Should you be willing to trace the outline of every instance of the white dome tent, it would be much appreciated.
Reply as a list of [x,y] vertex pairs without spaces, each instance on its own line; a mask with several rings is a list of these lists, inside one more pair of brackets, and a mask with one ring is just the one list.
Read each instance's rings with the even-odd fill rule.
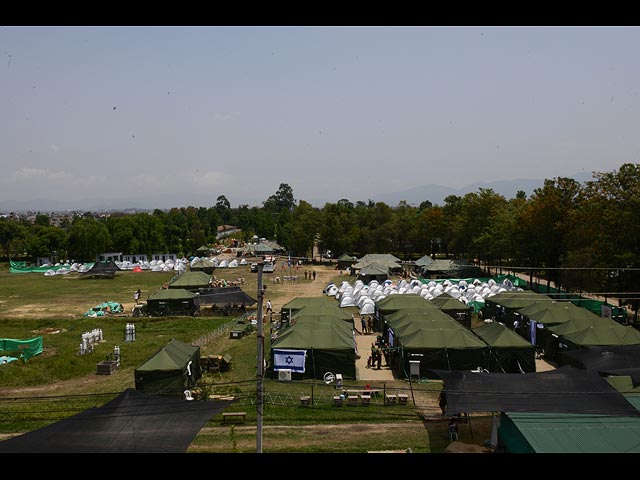
[[340,307],[346,307],[353,306],[357,306],[355,302],[351,296],[344,296],[341,301],[340,303]]
[[361,307],[359,312],[360,314],[361,315],[374,314],[375,310],[375,304],[373,300],[369,299],[370,300],[369,302],[365,302],[363,306]]

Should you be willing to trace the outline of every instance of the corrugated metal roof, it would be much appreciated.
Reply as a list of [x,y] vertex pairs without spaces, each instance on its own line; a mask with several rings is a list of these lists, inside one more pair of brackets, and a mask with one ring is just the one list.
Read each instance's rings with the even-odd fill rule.
[[640,453],[640,418],[581,414],[543,413],[506,413],[519,431],[536,453]]

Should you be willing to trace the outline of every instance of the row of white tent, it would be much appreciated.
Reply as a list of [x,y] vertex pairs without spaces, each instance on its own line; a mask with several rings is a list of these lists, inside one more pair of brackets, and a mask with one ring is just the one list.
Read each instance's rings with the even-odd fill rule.
[[235,268],[241,265],[244,266],[248,264],[247,260],[244,258],[241,259],[239,263],[237,259],[229,261],[225,259],[220,260],[216,257],[195,257],[190,261],[190,266],[192,267],[200,262],[204,260],[207,264],[213,267],[220,268]]
[[[75,262],[71,264],[66,263],[62,264],[58,263],[54,265],[57,268],[53,269],[49,269],[44,272],[44,276],[66,275],[73,272],[76,273],[83,273],[87,271],[92,267],[93,263],[89,263],[85,264]],[[44,268],[51,265],[42,265]]]
[[464,280],[456,281],[446,280],[440,283],[432,281],[425,284],[415,279],[408,282],[403,279],[395,285],[390,279],[380,283],[376,280],[371,280],[366,286],[362,280],[358,280],[352,285],[344,280],[339,287],[330,282],[323,291],[326,295],[335,297],[340,303],[340,307],[357,306],[360,310],[360,315],[371,314],[375,313],[375,303],[389,295],[400,294],[417,294],[428,300],[435,298],[443,294],[447,293],[465,305],[471,302],[484,303],[486,298],[506,291],[523,290],[514,286],[510,279],[505,279],[499,284],[491,278],[486,283],[476,279],[470,283]]
[[171,259],[164,261],[160,260],[142,261],[135,262],[125,261],[115,261],[114,263],[122,270],[133,270],[136,266],[143,270],[147,270],[155,272],[166,272],[175,271],[181,273],[186,270],[186,266],[189,262],[185,257],[174,261]]
[[[147,270],[155,272],[166,272],[175,271],[182,274],[187,268],[187,264],[193,265],[196,260],[200,260],[197,256],[190,262],[185,258],[178,259],[174,262],[173,260],[169,259],[165,261],[160,260],[142,261],[135,262],[125,261],[115,261],[114,263],[122,270],[133,270],[136,266],[143,270]],[[86,272],[92,267],[93,263],[88,263],[84,264],[78,263],[69,264],[67,263],[63,264],[57,263],[54,269],[49,269],[44,272],[45,276],[65,275],[73,272],[82,273]],[[235,259],[229,262],[226,260],[218,261],[217,257],[212,259],[212,266],[219,268],[234,268],[240,265],[247,265],[247,261],[244,258],[239,262]],[[51,266],[45,264],[43,267]]]

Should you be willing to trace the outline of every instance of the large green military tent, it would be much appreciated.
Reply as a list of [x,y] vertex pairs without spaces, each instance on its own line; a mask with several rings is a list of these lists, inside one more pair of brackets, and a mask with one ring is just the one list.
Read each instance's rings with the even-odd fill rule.
[[573,333],[564,334],[562,337],[562,342],[567,345],[568,349],[572,349],[591,346],[637,345],[640,345],[640,332],[631,326],[616,325],[614,326],[591,326]]
[[549,296],[541,294],[528,290],[519,290],[517,291],[505,291],[489,297],[485,298],[484,318],[492,318],[505,324],[511,328],[515,319],[520,310],[526,307],[545,301],[553,301]]
[[414,294],[391,294],[382,299],[377,301],[375,307],[375,323],[374,327],[379,331],[382,330],[386,316],[387,315],[402,309],[424,309],[425,312],[436,308],[433,304],[420,295]]
[[425,312],[412,309],[403,309],[386,315],[384,322],[383,335],[386,339],[388,344],[393,348],[396,344],[396,337],[403,335],[422,328],[431,329],[437,328],[450,329],[464,329],[465,327],[460,324],[448,315],[436,308]]
[[398,361],[396,365],[396,372],[399,377],[409,377],[410,371],[410,361],[419,361],[420,377],[435,377],[430,369],[449,370],[471,370],[481,367],[485,368],[488,345],[470,331],[464,328],[432,329],[422,328],[398,336]]
[[[281,331],[271,345],[271,363],[269,368],[276,379],[280,370],[292,368],[292,377],[323,379],[325,372],[339,373],[346,379],[356,379],[356,360],[355,339],[352,329],[345,329],[346,322],[338,319],[319,322],[317,318],[307,321],[303,319]],[[299,358],[300,362],[287,363],[293,358]]]
[[168,344],[161,348],[148,360],[135,370],[135,385],[137,390],[164,396],[183,396],[185,390],[193,388],[202,374],[200,359],[200,347],[193,346],[175,339],[171,339]]
[[343,308],[339,307],[335,301],[331,300],[331,303],[323,304],[312,304],[295,310],[292,316],[294,319],[300,316],[317,315],[329,315],[349,322],[353,320],[353,315]]
[[378,281],[380,283],[385,281],[389,276],[389,266],[382,263],[373,262],[361,268],[357,277],[365,283],[368,283],[374,280]]
[[195,259],[190,263],[190,272],[202,272],[208,275],[212,275],[215,269],[215,264],[213,260],[206,257]]
[[171,289],[184,289],[192,291],[196,291],[200,289],[206,289],[209,287],[209,283],[211,279],[211,275],[201,271],[190,271],[188,272],[184,272],[170,281],[168,288]]
[[569,302],[553,302],[543,302],[531,305],[518,310],[519,314],[539,323],[551,325],[564,323],[575,318],[598,318],[596,315],[585,309],[577,306]]
[[491,372],[514,373],[528,373],[536,371],[535,356],[535,346],[514,332],[498,322],[491,322],[471,330],[476,334],[485,342],[489,345],[488,360],[487,369]]
[[325,296],[313,297],[297,297],[281,307],[281,317],[282,321],[287,321],[290,315],[293,316],[298,311],[305,307],[310,306],[321,309],[324,308],[330,309],[338,307],[334,299],[324,295]]
[[561,349],[568,350],[564,345],[568,345],[564,340],[565,335],[573,334],[591,327],[617,327],[622,326],[614,320],[604,317],[600,317],[586,310],[579,307],[574,307],[583,311],[584,315],[573,318],[563,323],[548,325],[540,332],[544,332],[543,336],[538,336],[542,341],[546,358],[555,359]]
[[147,301],[147,308],[146,313],[152,316],[183,316],[187,315],[191,316],[198,315],[200,310],[198,295],[190,291],[183,289],[162,289],[150,295]]
[[430,300],[431,303],[435,305],[448,315],[453,318],[461,324],[468,328],[471,328],[471,307],[463,303],[446,292]]

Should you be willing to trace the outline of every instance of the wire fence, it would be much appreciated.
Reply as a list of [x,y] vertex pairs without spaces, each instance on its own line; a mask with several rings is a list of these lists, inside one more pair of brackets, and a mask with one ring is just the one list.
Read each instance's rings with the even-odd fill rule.
[[193,346],[202,347],[213,341],[213,340],[222,336],[226,336],[231,329],[236,328],[239,320],[246,321],[250,315],[248,312],[231,320],[221,325],[214,330],[206,334],[191,342]]

